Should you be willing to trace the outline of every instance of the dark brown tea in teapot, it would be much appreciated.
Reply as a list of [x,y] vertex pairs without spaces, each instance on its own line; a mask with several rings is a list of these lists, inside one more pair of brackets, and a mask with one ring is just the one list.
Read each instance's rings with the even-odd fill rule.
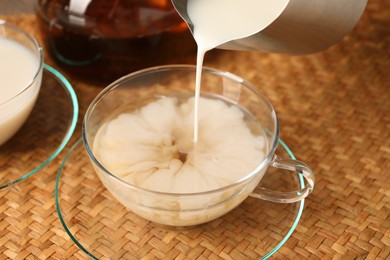
[[74,74],[90,80],[95,80],[107,82],[136,70],[157,65],[179,63],[195,63],[196,45],[186,24],[177,13],[169,0],[38,0],[37,15],[45,44],[51,54],[62,68]]

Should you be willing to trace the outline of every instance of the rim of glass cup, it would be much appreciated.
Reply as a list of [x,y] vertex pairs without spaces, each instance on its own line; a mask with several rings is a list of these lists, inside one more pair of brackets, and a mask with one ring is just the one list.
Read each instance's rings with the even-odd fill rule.
[[[43,52],[42,48],[33,36],[18,27],[13,25],[9,23],[4,20],[0,19],[0,33],[0,37],[8,38],[7,35],[6,31],[1,29],[1,27],[5,27],[10,30],[16,32],[25,36],[28,40],[32,42],[35,47],[39,57],[39,65],[37,70],[33,78],[30,83],[17,94],[9,99],[1,103],[0,102],[0,106],[1,106],[15,99],[21,95],[30,88],[34,86],[35,86],[35,82],[37,81],[41,71],[43,70]],[[2,31],[3,33],[2,35],[1,33]]]
[[202,69],[202,75],[208,73],[233,80],[239,83],[249,89],[257,95],[261,97],[262,101],[266,103],[272,110],[272,116],[274,119],[274,134],[273,132],[271,147],[263,161],[253,170],[242,178],[231,184],[215,189],[201,192],[183,193],[175,193],[156,191],[143,188],[132,184],[118,177],[105,168],[98,160],[93,153],[87,137],[87,123],[91,114],[92,114],[97,103],[113,90],[120,86],[119,84],[124,81],[143,74],[147,74],[164,71],[185,70],[195,72],[196,65],[164,65],[162,66],[157,66],[144,69],[134,72],[122,77],[110,84],[97,95],[89,105],[84,117],[82,124],[82,137],[83,143],[88,154],[94,163],[104,172],[110,177],[115,179],[129,188],[142,191],[149,194],[172,197],[180,196],[184,197],[188,197],[211,194],[217,192],[221,192],[230,189],[247,181],[256,176],[257,172],[261,169],[271,160],[278,145],[279,135],[279,124],[275,109],[267,97],[258,89],[252,84],[246,80],[232,73],[204,66]]

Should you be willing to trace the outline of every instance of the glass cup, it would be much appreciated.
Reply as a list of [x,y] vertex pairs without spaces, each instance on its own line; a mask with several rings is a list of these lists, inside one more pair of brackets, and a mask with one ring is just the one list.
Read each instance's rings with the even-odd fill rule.
[[[42,49],[34,38],[24,31],[0,19],[0,40],[5,42],[1,47],[3,52],[7,54],[7,46],[14,46],[29,55],[31,53],[36,61],[37,59],[36,66],[31,67],[27,72],[32,78],[21,87],[15,83],[17,77],[22,77],[26,69],[23,63],[18,56],[14,56],[20,64],[17,68],[17,72],[14,66],[5,66],[2,69],[3,77],[0,81],[0,145],[4,143],[12,137],[22,126],[30,114],[37,98],[41,84],[43,68],[43,56]],[[15,75],[14,77],[15,81],[9,82],[4,79],[6,75]],[[11,88],[17,88],[21,90],[14,93],[9,92]],[[13,51],[9,58],[12,59],[13,55]],[[5,59],[5,57],[0,58]]]
[[[104,166],[95,152],[93,146],[100,128],[107,122],[111,120],[125,110],[133,110],[138,108],[142,100],[153,101],[160,97],[169,96],[173,94],[194,95],[195,81],[195,66],[177,65],[170,65],[146,69],[127,75],[114,82],[104,89],[91,103],[84,118],[82,130],[84,144],[94,169],[102,182],[115,198],[132,211],[142,217],[156,223],[171,226],[191,226],[207,222],[222,216],[237,206],[249,196],[274,202],[285,203],[297,202],[310,194],[314,186],[314,176],[312,171],[305,163],[292,159],[282,158],[274,154],[278,144],[279,126],[275,111],[271,103],[257,88],[241,78],[230,73],[208,68],[203,69],[201,88],[201,97],[216,97],[223,100],[248,112],[261,127],[264,134],[266,149],[265,157],[256,168],[237,181],[223,187],[201,192],[182,193],[166,192],[159,192],[136,186],[118,177]],[[268,167],[274,167],[290,171],[294,174],[301,174],[306,182],[304,188],[298,191],[286,192],[275,191],[257,187]]]

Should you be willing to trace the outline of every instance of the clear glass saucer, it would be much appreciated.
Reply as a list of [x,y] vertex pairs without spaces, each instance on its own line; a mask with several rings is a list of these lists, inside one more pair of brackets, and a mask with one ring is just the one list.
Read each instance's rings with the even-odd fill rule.
[[[233,258],[266,259],[277,252],[291,236],[299,222],[304,206],[304,200],[297,203],[285,204],[273,203],[249,197],[237,208],[225,215],[211,222],[196,227],[175,229],[152,223],[136,215],[116,201],[99,180],[92,167],[80,138],[70,149],[67,153],[57,175],[55,190],[55,198],[58,216],[66,232],[82,252],[94,259],[139,259],[143,257],[165,258],[170,259],[178,257],[197,258],[202,255],[208,258],[214,255],[229,255]],[[281,191],[296,190],[304,187],[304,180],[300,175],[270,168],[259,185],[265,187]],[[279,140],[277,155],[295,157],[283,141]]]
[[26,179],[44,167],[51,161],[61,152],[68,142],[73,133],[76,126],[78,115],[78,103],[76,95],[69,81],[59,72],[45,63],[43,74],[42,83],[39,95],[33,110],[25,123],[19,131],[7,142],[0,146],[0,190]]

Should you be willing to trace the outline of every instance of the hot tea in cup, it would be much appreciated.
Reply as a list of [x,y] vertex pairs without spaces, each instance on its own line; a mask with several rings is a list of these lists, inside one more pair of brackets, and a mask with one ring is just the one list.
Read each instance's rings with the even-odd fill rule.
[[[314,177],[309,167],[299,161],[277,157],[274,153],[278,142],[279,127],[275,111],[267,98],[252,85],[236,75],[217,70],[204,68],[202,77],[198,116],[198,139],[194,140],[194,112],[195,66],[176,66],[172,65],[152,68],[130,74],[112,83],[97,96],[88,109],[83,124],[83,138],[86,149],[96,172],[107,189],[124,205],[138,215],[157,223],[173,226],[189,226],[208,222],[225,214],[237,206],[248,196],[252,196],[278,202],[295,202],[307,196],[314,186]],[[307,184],[305,188],[296,192],[280,192],[264,190],[259,193],[253,193],[269,166],[291,170],[302,174],[306,178]]]

